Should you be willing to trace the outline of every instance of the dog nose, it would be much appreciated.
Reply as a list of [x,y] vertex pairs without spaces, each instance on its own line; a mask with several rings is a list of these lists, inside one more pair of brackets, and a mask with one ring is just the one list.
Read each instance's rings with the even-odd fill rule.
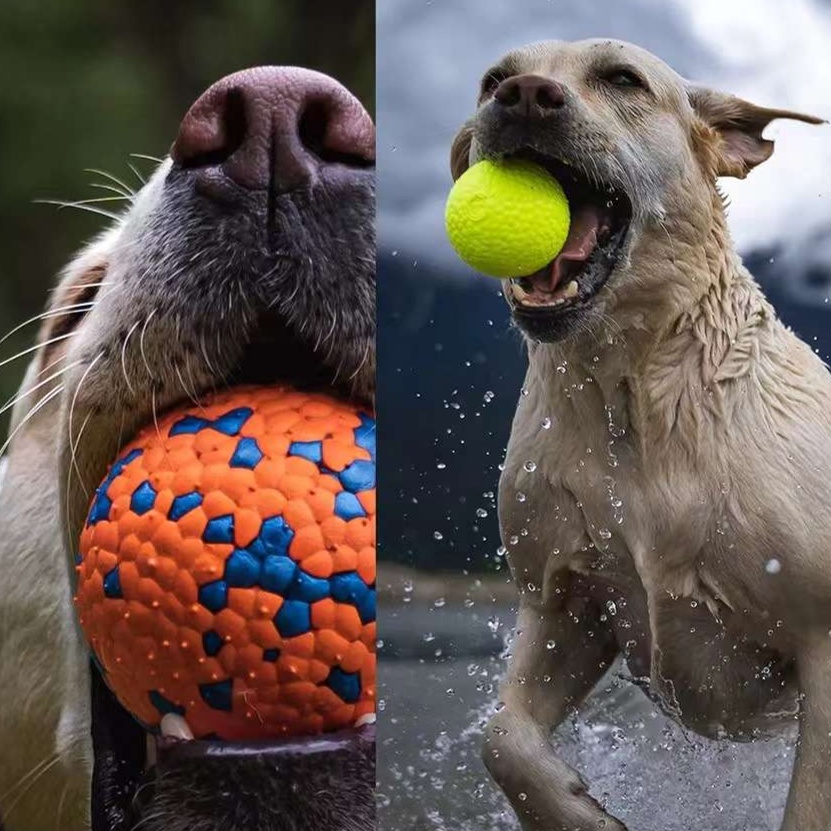
[[529,117],[540,117],[548,115],[564,106],[566,102],[564,87],[556,82],[540,76],[525,74],[511,77],[500,83],[494,94],[495,100],[505,109],[513,114]]
[[375,129],[371,118],[357,99],[335,80],[319,72],[291,67],[256,67],[227,76],[209,88],[192,106],[185,116],[170,154],[175,163],[189,169],[219,166],[232,181],[247,189],[269,189],[284,192],[309,184],[326,166],[341,165],[357,168],[372,166],[375,158]]

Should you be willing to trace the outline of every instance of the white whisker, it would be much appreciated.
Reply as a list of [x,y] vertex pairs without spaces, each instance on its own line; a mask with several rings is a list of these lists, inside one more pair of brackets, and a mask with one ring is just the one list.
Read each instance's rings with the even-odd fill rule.
[[153,372],[147,357],[145,349],[145,337],[149,323],[157,311],[154,309],[147,317],[142,328],[140,336],[140,353],[145,367],[151,380],[154,378]]
[[90,173],[102,176],[111,181],[122,188],[124,192],[135,196],[135,190],[133,189],[123,181],[112,174],[102,170],[87,168],[84,172]]
[[60,756],[58,752],[46,757],[36,765],[10,789],[2,795],[2,801],[18,790],[20,791],[15,798],[10,804],[4,806],[4,816],[7,820],[14,808],[19,802],[37,782],[41,778],[60,760]]
[[128,163],[128,166],[134,174],[139,180],[141,182],[142,186],[146,184],[146,180],[132,163]]
[[19,431],[45,406],[64,390],[64,385],[59,385],[45,395],[40,401],[31,408],[27,414],[9,435],[4,444],[0,448],[0,457],[4,454]]
[[73,336],[75,332],[71,332],[50,339],[21,351],[14,355],[0,362],[0,368],[20,358],[37,351],[42,347],[48,346],[67,339]]
[[131,153],[130,156],[134,158],[142,159],[154,162],[158,164],[163,163],[164,159],[150,155],[146,154],[136,153]]
[[73,208],[105,217],[116,222],[120,217],[114,213],[97,208],[92,207],[88,205],[66,202],[59,200],[36,199],[32,201],[36,204],[56,205],[60,208]]
[[83,362],[79,360],[64,367],[18,395],[13,397],[0,407],[0,416],[44,386],[62,375],[75,366]]
[[78,436],[77,440],[73,443],[72,431],[74,419],[74,411],[82,386],[97,363],[105,355],[102,351],[92,360],[82,375],[74,393],[69,411],[67,427],[71,456],[71,461],[86,496],[89,497],[89,493],[83,482],[75,453],[83,431],[83,429],[86,425],[86,420]]
[[94,302],[86,302],[69,305],[58,309],[48,310],[32,317],[20,324],[16,326],[0,339],[1,344],[25,327],[42,320],[70,313],[79,313],[83,311],[87,311],[94,306]]
[[129,341],[131,337],[140,324],[140,321],[136,321],[128,332],[124,340],[121,351],[121,366],[125,382],[132,397],[135,398],[136,394],[128,375],[126,363],[126,352]]
[[90,183],[90,187],[107,191],[116,194],[123,199],[132,200],[134,199],[135,194],[131,193],[127,193],[112,185],[104,183]]

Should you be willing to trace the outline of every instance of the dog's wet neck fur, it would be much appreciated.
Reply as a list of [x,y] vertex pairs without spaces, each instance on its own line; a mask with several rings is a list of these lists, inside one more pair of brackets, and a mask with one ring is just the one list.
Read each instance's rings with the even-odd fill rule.
[[[665,222],[666,234],[655,234],[649,241],[650,249],[637,249],[632,259],[663,263],[661,269],[639,280],[636,267],[613,297],[614,308],[606,312],[607,317],[629,316],[630,325],[619,332],[600,323],[594,337],[584,333],[560,343],[528,342],[529,366],[524,387],[528,393],[535,387],[572,429],[598,420],[581,417],[585,407],[604,407],[613,413],[617,424],[640,434],[640,443],[645,453],[655,440],[666,440],[676,421],[678,403],[692,380],[699,386],[696,398],[709,394],[738,333],[752,319],[762,325],[776,316],[735,250],[728,227],[724,197],[713,184],[709,209],[701,212],[697,222]],[[665,397],[646,396],[645,390],[655,388],[655,376],[662,376]],[[680,372],[681,361],[695,370]],[[736,310],[735,316],[723,314],[726,307]],[[675,256],[679,248],[684,248],[683,260]],[[711,413],[718,419],[719,411],[716,405]],[[691,274],[702,275],[698,281],[691,280]]]

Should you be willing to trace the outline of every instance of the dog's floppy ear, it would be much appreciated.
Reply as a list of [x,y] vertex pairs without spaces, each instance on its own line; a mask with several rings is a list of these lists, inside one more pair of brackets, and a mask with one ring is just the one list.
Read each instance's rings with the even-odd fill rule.
[[451,147],[450,160],[451,173],[455,182],[469,167],[469,157],[473,135],[473,130],[471,122],[466,122],[461,128],[455,137]]
[[763,137],[762,133],[769,123],[777,119],[790,119],[812,124],[824,124],[823,119],[787,110],[773,109],[759,106],[732,95],[697,86],[688,86],[688,96],[695,113],[708,129],[709,136],[703,137],[708,147],[711,165],[716,176],[731,176],[743,179],[757,165],[768,159],[773,154],[774,142]]

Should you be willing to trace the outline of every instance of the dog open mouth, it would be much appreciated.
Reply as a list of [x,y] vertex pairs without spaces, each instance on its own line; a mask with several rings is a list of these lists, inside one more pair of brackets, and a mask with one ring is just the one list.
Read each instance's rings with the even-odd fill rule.
[[554,336],[551,325],[552,320],[576,313],[589,306],[610,277],[621,259],[625,248],[632,216],[632,205],[627,195],[621,189],[593,182],[586,173],[549,156],[530,151],[522,151],[514,156],[527,159],[545,167],[564,189],[571,209],[571,223],[569,233],[561,252],[543,268],[532,274],[508,280],[506,292],[518,321],[533,336],[547,341]]

